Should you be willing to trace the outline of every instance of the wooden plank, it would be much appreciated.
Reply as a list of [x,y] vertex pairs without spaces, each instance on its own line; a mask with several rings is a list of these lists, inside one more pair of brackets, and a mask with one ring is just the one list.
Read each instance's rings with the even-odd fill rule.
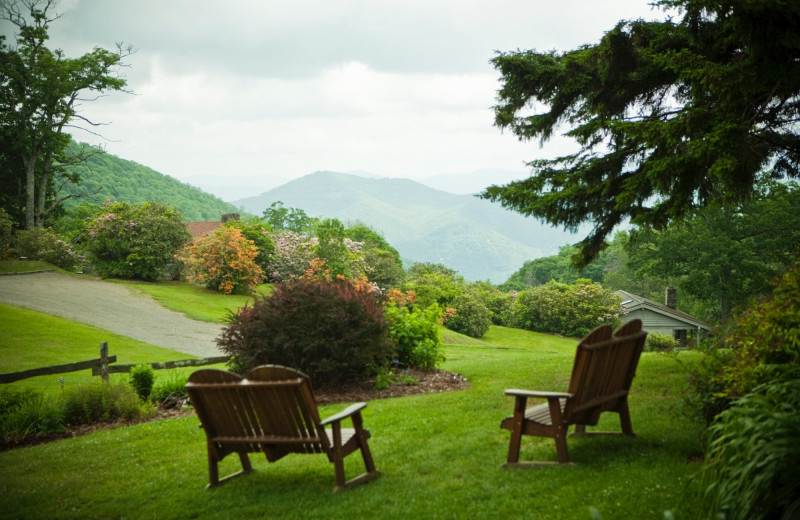
[[[95,369],[98,369],[102,363],[102,359],[96,359],[60,365],[38,368],[12,373],[0,374],[0,383],[9,383],[20,380],[38,376],[73,372],[88,369],[93,369],[93,375]],[[108,363],[116,362],[117,357],[114,355],[107,358]]]
[[[148,363],[154,370],[158,370],[178,368],[184,367],[203,366],[227,362],[230,360],[230,356],[216,356],[216,357],[193,359],[189,359],[173,361]],[[116,365],[108,367],[108,373],[128,373],[134,367],[139,364],[126,364],[124,365]],[[99,370],[93,370],[93,375],[100,375]]]

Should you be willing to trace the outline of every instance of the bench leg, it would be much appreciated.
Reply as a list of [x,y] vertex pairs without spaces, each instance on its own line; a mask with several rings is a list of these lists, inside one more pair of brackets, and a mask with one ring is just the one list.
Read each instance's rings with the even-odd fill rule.
[[208,451],[209,479],[209,487],[213,487],[219,484],[218,461],[218,457],[217,452],[214,446],[210,442],[207,447]]
[[561,464],[569,463],[570,459],[568,453],[565,431],[561,431],[556,435],[555,440],[558,462]]
[[633,431],[627,399],[625,399],[622,404],[619,408],[619,414],[621,425],[622,433],[628,436],[635,436]]
[[368,443],[368,439],[364,432],[363,426],[363,422],[360,412],[352,417],[360,449],[367,473],[372,473],[376,471],[374,462]]

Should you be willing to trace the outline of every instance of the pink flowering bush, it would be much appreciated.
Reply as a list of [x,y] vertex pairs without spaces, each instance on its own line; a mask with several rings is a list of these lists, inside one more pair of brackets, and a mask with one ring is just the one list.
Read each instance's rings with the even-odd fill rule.
[[72,245],[63,240],[52,228],[36,228],[28,230],[21,230],[16,233],[16,250],[18,256],[34,260],[42,260],[66,270],[70,270],[80,267],[86,259],[75,250]]
[[273,234],[274,252],[270,260],[268,273],[270,281],[276,282],[287,281],[302,276],[309,267],[311,260],[315,258],[314,247],[309,239],[292,230]]
[[147,202],[140,205],[133,205],[126,203],[105,204],[103,213],[91,221],[87,227],[90,239],[86,245],[86,251],[97,272],[104,278],[117,277],[147,280],[155,280],[164,276],[173,267],[175,254],[191,237],[184,223],[180,212],[158,202]]

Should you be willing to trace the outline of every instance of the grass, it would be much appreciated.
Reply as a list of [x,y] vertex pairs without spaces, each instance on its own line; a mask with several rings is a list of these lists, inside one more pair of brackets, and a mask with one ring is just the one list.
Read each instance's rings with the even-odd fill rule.
[[37,260],[26,261],[16,260],[0,260],[0,273],[19,273],[39,271],[55,270],[61,272],[66,272],[46,262]]
[[[208,491],[205,438],[194,416],[151,422],[0,453],[0,510],[5,518],[283,518],[500,518],[589,519],[593,507],[604,518],[662,518],[663,511],[672,510],[677,518],[690,518],[698,500],[689,483],[698,466],[688,461],[700,451],[700,426],[679,413],[680,394],[687,378],[673,358],[657,353],[643,353],[631,397],[632,418],[637,438],[609,437],[569,439],[569,447],[575,466],[516,470],[503,469],[509,433],[499,428],[499,421],[511,412],[512,401],[502,393],[508,387],[563,391],[568,379],[576,340],[495,327],[479,341],[446,332],[446,369],[462,373],[472,382],[470,390],[370,401],[363,418],[372,433],[371,448],[382,477],[372,483],[332,496],[333,469],[324,456],[291,455],[273,465],[253,455],[255,473]],[[25,310],[3,305],[0,335],[0,365],[15,370],[94,357],[99,341],[109,341],[111,351],[125,363],[174,359],[175,353],[96,329]],[[521,457],[529,459],[555,460],[552,439],[525,438]],[[347,458],[347,472],[351,476],[363,469],[357,454]],[[221,465],[222,474],[238,470],[236,456],[228,456]],[[600,429],[619,429],[615,414],[605,414]],[[164,298],[192,291],[167,285]],[[323,417],[344,408],[342,404],[322,408]],[[680,353],[686,362],[697,362],[696,354]]]
[[[145,343],[101,329],[28,309],[0,304],[0,372],[5,373],[21,371],[46,366],[57,365],[99,358],[99,343],[108,342],[110,355],[117,355],[117,364],[130,364],[187,359],[196,357]],[[52,392],[61,389],[61,377],[65,386],[82,384],[93,380],[90,370],[55,375],[43,376],[15,382],[4,386],[12,390],[33,389],[39,391]],[[127,378],[127,374],[112,374],[111,378]],[[178,369],[188,374],[193,368]]]
[[[226,323],[229,313],[254,301],[252,296],[239,294],[227,295],[199,286],[183,282],[149,283],[125,281],[121,282],[154,298],[165,307],[171,310],[182,313],[191,319],[222,324]],[[268,295],[272,289],[271,284],[263,284],[258,287],[256,294],[262,296]]]

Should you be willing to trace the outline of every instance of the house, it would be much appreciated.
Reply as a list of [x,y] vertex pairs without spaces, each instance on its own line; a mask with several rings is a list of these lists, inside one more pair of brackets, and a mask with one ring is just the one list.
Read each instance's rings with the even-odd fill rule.
[[621,290],[616,292],[622,299],[622,305],[628,313],[622,316],[623,323],[637,318],[642,320],[642,329],[648,332],[655,332],[670,335],[685,345],[690,331],[695,336],[699,346],[701,332],[710,330],[709,325],[683,312],[676,309],[677,303],[677,290],[669,286],[666,290],[665,304],[661,304]]

